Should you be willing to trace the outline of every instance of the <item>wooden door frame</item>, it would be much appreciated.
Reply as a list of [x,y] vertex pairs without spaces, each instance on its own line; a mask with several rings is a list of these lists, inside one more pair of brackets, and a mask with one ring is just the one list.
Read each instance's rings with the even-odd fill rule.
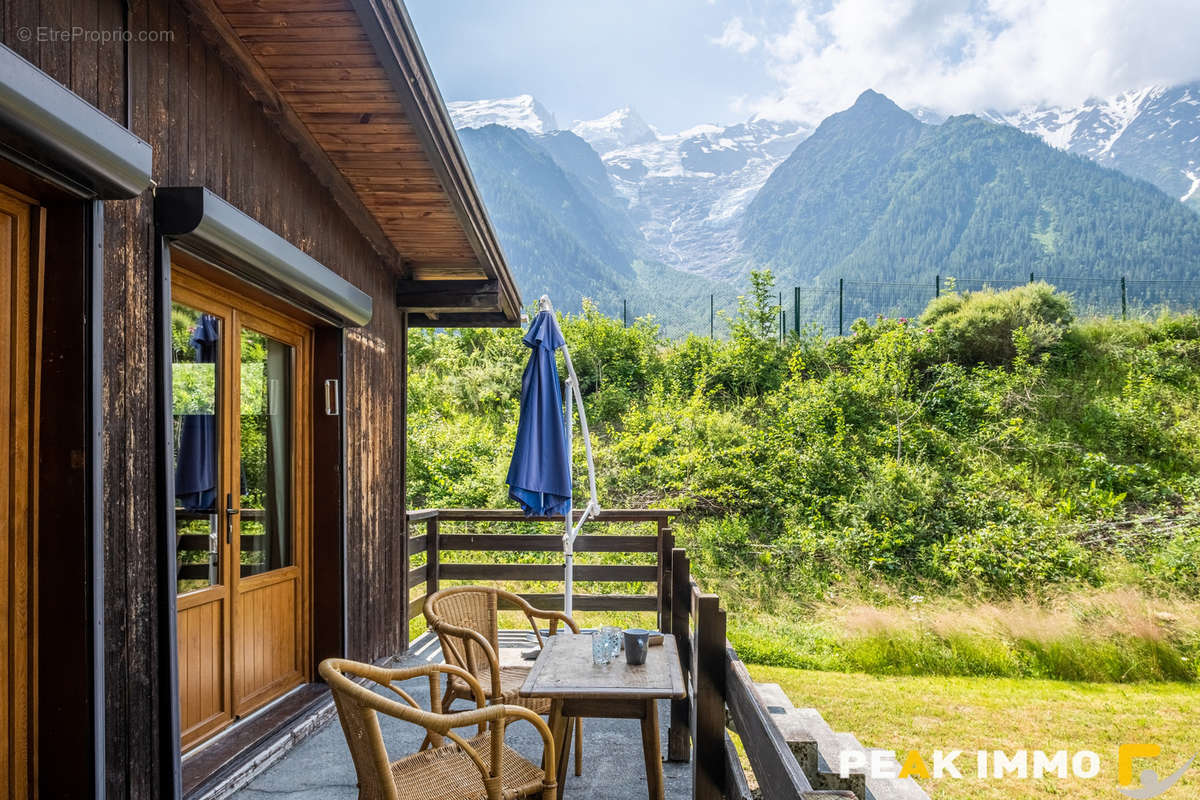
[[39,704],[39,748],[45,752],[67,751],[80,753],[79,769],[40,769],[39,788],[43,796],[106,796],[105,568],[103,463],[104,263],[104,202],[49,191],[38,196],[47,210],[46,273],[55,277],[46,284],[42,338],[41,414],[56,424],[41,426],[39,478],[40,565],[39,624],[57,634],[39,640],[39,680],[43,686],[55,685],[55,704],[45,694]]
[[39,769],[36,786],[41,795],[104,798],[106,773],[103,492],[102,443],[103,420],[102,391],[103,341],[104,205],[94,194],[9,152],[0,153],[0,184],[32,199],[44,212],[41,257],[45,274],[54,277],[40,289],[44,298],[39,321],[41,341],[39,415],[56,423],[39,427],[37,441],[39,456],[35,474],[38,511],[38,561],[34,599],[40,628],[55,631],[55,635],[38,637],[36,680],[41,687],[55,686],[53,693],[43,692],[36,711],[34,748],[41,753],[68,751],[76,754],[75,769]]
[[[345,408],[345,332],[341,327],[319,326],[314,329],[312,365],[312,471],[313,487],[322,486],[322,492],[312,492],[312,539],[311,554],[313,561],[309,598],[312,620],[311,662],[309,666],[316,676],[318,663],[326,658],[347,656],[347,651],[346,517],[346,442],[347,434]],[[323,405],[330,401],[336,406],[336,415]]]
[[0,354],[2,388],[0,411],[9,446],[4,454],[2,495],[8,530],[3,546],[4,569],[0,571],[0,591],[5,605],[3,642],[6,654],[3,734],[5,767],[3,793],[14,798],[35,793],[38,779],[37,717],[38,686],[37,659],[38,653],[37,596],[38,492],[40,335],[43,282],[45,211],[34,199],[3,187],[0,191],[0,208],[14,223],[0,280],[6,289],[0,297],[5,306],[7,347]]
[[[282,696],[288,689],[314,679],[309,657],[312,639],[311,609],[312,431],[310,397],[314,327],[306,321],[267,305],[249,287],[241,291],[208,272],[204,265],[182,252],[171,266],[171,300],[222,318],[220,363],[224,366],[218,388],[225,423],[219,431],[222,482],[238,473],[240,458],[240,429],[229,422],[236,416],[241,387],[241,360],[238,354],[243,329],[269,336],[293,348],[293,408],[291,493],[293,505],[293,565],[243,580],[240,573],[241,515],[232,520],[233,537],[224,547],[221,565],[224,602],[223,625],[226,647],[223,655],[225,704],[230,719],[207,726],[186,745],[189,749],[218,734],[235,721]],[[298,587],[295,652],[298,669],[252,694],[239,698],[235,669],[238,651],[235,617],[246,589],[242,584],[272,583],[267,577],[287,569]],[[186,607],[195,604],[190,594],[183,597]],[[284,691],[276,686],[290,684]]]

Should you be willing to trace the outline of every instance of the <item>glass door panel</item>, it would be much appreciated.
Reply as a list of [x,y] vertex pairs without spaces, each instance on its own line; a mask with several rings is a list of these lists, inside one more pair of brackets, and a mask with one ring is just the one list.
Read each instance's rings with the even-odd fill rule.
[[175,513],[177,544],[177,593],[183,594],[221,584],[221,503],[220,480],[219,378],[221,342],[221,319],[177,302],[172,304],[172,407],[175,462]]
[[294,565],[293,517],[294,419],[293,347],[249,328],[242,328],[241,333],[240,393],[240,451],[241,477],[240,512],[240,577],[247,577]]

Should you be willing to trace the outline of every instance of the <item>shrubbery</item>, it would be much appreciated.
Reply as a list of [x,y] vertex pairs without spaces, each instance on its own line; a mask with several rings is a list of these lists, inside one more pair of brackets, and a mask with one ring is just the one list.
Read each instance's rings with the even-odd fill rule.
[[[654,505],[684,508],[677,535],[696,550],[696,567],[752,590],[822,594],[850,581],[866,587],[879,580],[902,591],[934,591],[976,596],[1021,595],[1060,586],[1104,584],[1118,574],[1158,592],[1200,593],[1198,524],[1170,525],[1200,501],[1200,320],[1168,315],[1156,321],[1073,321],[1069,298],[1040,283],[1003,292],[950,293],[933,302],[919,322],[887,319],[855,323],[850,336],[827,339],[812,332],[778,343],[767,292],[751,293],[727,343],[695,338],[668,344],[649,321],[626,327],[591,310],[562,322],[589,405],[601,502],[608,507]],[[503,482],[515,430],[516,398],[527,353],[515,331],[414,332],[411,337],[410,432],[410,506],[508,505]],[[1169,533],[1146,537],[1160,520]]]
[[968,366],[980,363],[996,365],[1011,361],[1020,350],[1035,355],[1050,351],[1060,342],[1073,317],[1069,299],[1043,281],[1004,291],[989,289],[973,292],[951,292],[931,301],[921,318],[921,324],[931,327],[940,345],[939,349],[947,358]]

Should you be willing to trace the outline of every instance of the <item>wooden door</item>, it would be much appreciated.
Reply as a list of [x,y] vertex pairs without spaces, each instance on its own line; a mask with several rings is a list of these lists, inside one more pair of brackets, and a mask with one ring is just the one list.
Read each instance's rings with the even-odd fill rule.
[[0,798],[22,798],[33,795],[37,756],[32,749],[36,700],[34,659],[36,622],[33,608],[31,575],[36,574],[36,509],[34,504],[37,430],[38,296],[41,275],[31,267],[42,249],[34,239],[40,212],[26,200],[0,188],[0,330],[5,334],[0,343],[0,507],[0,656],[0,782]]
[[181,741],[185,748],[226,726],[233,718],[230,690],[230,589],[229,560],[232,531],[224,503],[228,469],[229,366],[226,342],[232,325],[232,310],[193,290],[176,285],[171,312],[172,346],[172,403],[175,462],[175,513],[177,553],[177,628],[181,732]]
[[307,553],[309,510],[308,392],[311,329],[183,270],[173,272],[173,416],[175,423],[175,476],[178,565],[178,649],[182,746],[185,750],[307,679]]
[[233,541],[239,567],[232,579],[235,589],[233,608],[234,710],[243,715],[300,683],[304,672],[305,650],[301,624],[305,616],[304,587],[297,532],[307,528],[308,463],[306,414],[307,396],[299,387],[308,385],[307,368],[308,336],[274,323],[262,316],[238,313],[239,357],[237,367],[239,418],[232,450],[231,473],[240,476]]

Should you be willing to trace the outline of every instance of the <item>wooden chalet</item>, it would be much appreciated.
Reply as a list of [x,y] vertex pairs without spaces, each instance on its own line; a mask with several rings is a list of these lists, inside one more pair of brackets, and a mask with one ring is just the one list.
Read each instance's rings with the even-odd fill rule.
[[303,710],[316,694],[315,665],[332,654],[370,661],[404,651],[409,598],[404,538],[406,333],[408,326],[516,326],[522,304],[407,13],[396,0],[4,0],[0,17],[0,278],[2,494],[7,513],[0,534],[2,736],[0,798],[167,798],[196,793],[225,764]]
[[[0,798],[217,798],[282,756],[289,743],[329,721],[333,710],[316,665],[333,655],[375,663],[409,651],[409,625],[440,581],[556,581],[562,567],[441,558],[453,551],[561,551],[559,534],[462,533],[454,525],[520,523],[518,509],[405,509],[407,330],[414,326],[517,326],[522,303],[401,0],[0,0],[0,411],[0,695]],[[811,739],[787,738],[725,638],[725,611],[690,579],[686,552],[675,548],[669,510],[603,510],[594,523],[653,526],[653,534],[580,536],[577,551],[637,554],[630,562],[579,566],[580,581],[651,585],[653,593],[576,595],[575,609],[657,613],[657,627],[675,638],[687,696],[670,700],[667,757],[691,762],[690,797],[750,799],[750,790],[725,724],[737,730],[765,798],[866,797],[861,774],[851,795],[826,772]],[[562,603],[562,594],[527,597],[546,607]]]

